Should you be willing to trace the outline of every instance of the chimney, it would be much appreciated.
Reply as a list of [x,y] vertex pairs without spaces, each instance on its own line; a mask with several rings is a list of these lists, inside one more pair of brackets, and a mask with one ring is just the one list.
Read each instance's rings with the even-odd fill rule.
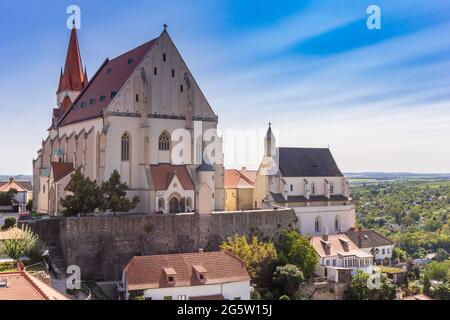
[[323,234],[322,236],[324,241],[328,241],[329,231],[328,225],[325,225],[323,229]]
[[203,248],[200,248],[199,251],[199,253],[203,253],[204,252]]

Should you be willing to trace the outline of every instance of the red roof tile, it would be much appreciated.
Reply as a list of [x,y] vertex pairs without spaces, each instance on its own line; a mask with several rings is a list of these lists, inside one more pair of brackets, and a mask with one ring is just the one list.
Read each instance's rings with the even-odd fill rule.
[[74,170],[74,168],[73,163],[56,162],[52,162],[51,165],[53,173],[54,179],[56,181],[58,181],[68,174]]
[[18,272],[8,273],[0,273],[0,283],[6,280],[6,287],[0,286],[0,300],[69,300],[69,299],[54,289],[50,287],[40,280],[23,271]]
[[[147,52],[153,47],[159,38],[156,38],[114,59],[105,61],[93,77],[87,86],[74,102],[74,106],[62,118],[58,126],[64,126],[73,123],[94,118],[101,116],[103,111],[110,103],[113,99],[112,92],[118,93],[131,74],[142,60]],[[90,103],[91,99],[95,99],[95,102],[92,106]],[[104,98],[100,102],[102,95]],[[84,107],[81,107],[82,103]]]
[[[187,286],[244,281],[250,280],[248,273],[242,261],[229,253],[217,251],[219,252],[210,252],[145,256],[134,257],[126,267],[124,271],[127,278],[128,290],[139,290],[168,287]],[[173,268],[176,273],[174,283],[168,283],[164,268]],[[193,266],[201,266],[206,270],[204,283],[199,280]]]
[[160,165],[151,165],[150,168],[154,186],[156,190],[167,190],[168,187],[174,176],[176,175],[182,185],[184,190],[195,190],[194,184],[186,166],[182,165],[158,164]]
[[225,172],[224,182],[225,184],[225,188],[229,188],[233,189],[238,188],[252,188],[255,181],[257,172],[245,169],[241,170],[231,169],[226,169]]
[[0,192],[7,192],[12,189],[14,189],[19,192],[23,192],[25,191],[27,192],[32,190],[27,188],[29,187],[27,185],[26,187],[24,182],[23,184],[21,183],[16,181],[12,178],[11,177],[10,181],[5,183],[0,186]]

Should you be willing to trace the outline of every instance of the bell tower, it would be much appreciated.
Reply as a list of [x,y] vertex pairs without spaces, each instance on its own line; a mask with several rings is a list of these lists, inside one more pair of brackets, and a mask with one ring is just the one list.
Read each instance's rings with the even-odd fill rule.
[[58,89],[57,92],[57,106],[60,107],[63,102],[67,95],[72,103],[82,90],[87,86],[88,82],[87,71],[83,67],[75,25],[72,30],[66,57],[65,66],[61,71]]

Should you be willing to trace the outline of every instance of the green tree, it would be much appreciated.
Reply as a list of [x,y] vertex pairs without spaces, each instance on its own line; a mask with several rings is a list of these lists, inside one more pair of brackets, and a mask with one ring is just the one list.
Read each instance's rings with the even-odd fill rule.
[[126,183],[121,182],[119,173],[115,169],[109,179],[109,180],[102,183],[101,191],[102,191],[104,198],[102,209],[105,210],[109,210],[113,212],[115,217],[116,212],[128,212],[133,209],[138,205],[139,201],[139,197],[135,197],[130,201],[126,196],[128,188]]
[[240,258],[243,262],[250,276],[255,283],[261,286],[262,275],[268,272],[267,270],[270,269],[277,257],[277,253],[274,245],[270,242],[259,242],[257,236],[253,237],[250,244],[245,236],[240,237],[236,234],[233,238],[229,237],[226,241],[221,244],[220,249],[222,251],[227,252]]
[[95,180],[93,181],[83,175],[79,167],[72,176],[67,188],[67,189],[71,194],[60,200],[61,204],[64,209],[63,214],[66,216],[76,216],[79,214],[84,216],[88,213],[92,213],[103,205],[103,195]]
[[431,281],[427,273],[425,273],[422,280],[423,284],[423,292],[427,294],[431,293],[430,292],[431,286]]
[[442,248],[438,248],[436,252],[436,256],[435,257],[436,261],[441,262],[442,262],[449,259],[450,255],[449,254],[446,250]]
[[353,277],[351,282],[346,293],[347,299],[354,300],[368,300],[370,295],[370,290],[367,284],[368,283],[369,275],[362,271],[358,270],[354,277]]
[[17,204],[17,202],[15,196],[16,196],[18,192],[14,189],[10,189],[9,191],[5,192],[0,192],[0,205],[3,206],[8,206]]
[[291,297],[299,290],[299,286],[304,280],[303,272],[296,265],[288,264],[284,266],[278,266],[275,271],[273,275],[273,279],[274,283],[280,285],[283,292]]
[[289,231],[286,230],[282,232],[280,239],[280,248],[279,248],[281,264],[286,264],[286,263],[295,265],[300,268],[305,278],[310,278],[313,274],[318,263],[318,259],[314,248],[310,244],[308,240],[300,235],[298,232],[293,230]]

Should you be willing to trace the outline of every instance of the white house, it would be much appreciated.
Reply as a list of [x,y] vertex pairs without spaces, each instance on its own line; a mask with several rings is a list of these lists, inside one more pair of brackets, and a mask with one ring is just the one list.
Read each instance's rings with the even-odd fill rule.
[[242,261],[238,258],[226,252],[205,252],[201,251],[197,253],[176,254],[145,256],[137,256],[133,258],[123,271],[122,283],[125,299],[129,299],[136,295],[142,295],[147,300],[250,300],[250,277]]
[[85,176],[100,183],[108,179],[113,171],[117,170],[129,189],[127,197],[139,196],[140,202],[133,212],[144,213],[172,213],[196,211],[200,213],[209,213],[215,210],[225,210],[224,171],[222,163],[222,141],[213,133],[217,129],[218,119],[165,28],[159,36],[113,59],[106,59],[90,80],[82,63],[76,29],[72,30],[64,68],[61,73],[57,94],[57,104],[54,110],[47,136],[42,142],[42,146],[33,162],[33,176],[34,210],[53,215],[60,213],[59,199],[65,197],[65,189],[70,180],[71,171],[79,167]]
[[352,228],[346,234],[349,239],[354,243],[362,250],[373,255],[377,263],[382,263],[386,258],[391,260],[395,244],[393,241],[373,230],[360,229]]
[[349,196],[349,187],[347,181],[339,169],[329,149],[319,148],[296,148],[276,147],[276,141],[270,126],[265,139],[265,155],[258,172],[254,186],[254,208],[264,208],[276,206],[282,206],[294,209],[298,220],[296,229],[303,235],[309,236],[320,235],[327,229],[330,234],[345,232],[355,225],[355,207]]
[[373,255],[359,248],[344,234],[340,234],[338,235],[323,235],[319,237],[315,237],[311,238],[310,243],[314,248],[319,259],[316,270],[316,274],[335,282],[349,281],[358,269],[368,274],[373,274]]
[[31,182],[27,181],[17,181],[13,178],[10,178],[8,182],[0,182],[0,192],[7,192],[13,189],[17,191],[17,194],[15,195],[15,199],[17,203],[19,213],[22,213],[26,211],[26,207],[28,202],[31,198],[32,194],[32,189]]

